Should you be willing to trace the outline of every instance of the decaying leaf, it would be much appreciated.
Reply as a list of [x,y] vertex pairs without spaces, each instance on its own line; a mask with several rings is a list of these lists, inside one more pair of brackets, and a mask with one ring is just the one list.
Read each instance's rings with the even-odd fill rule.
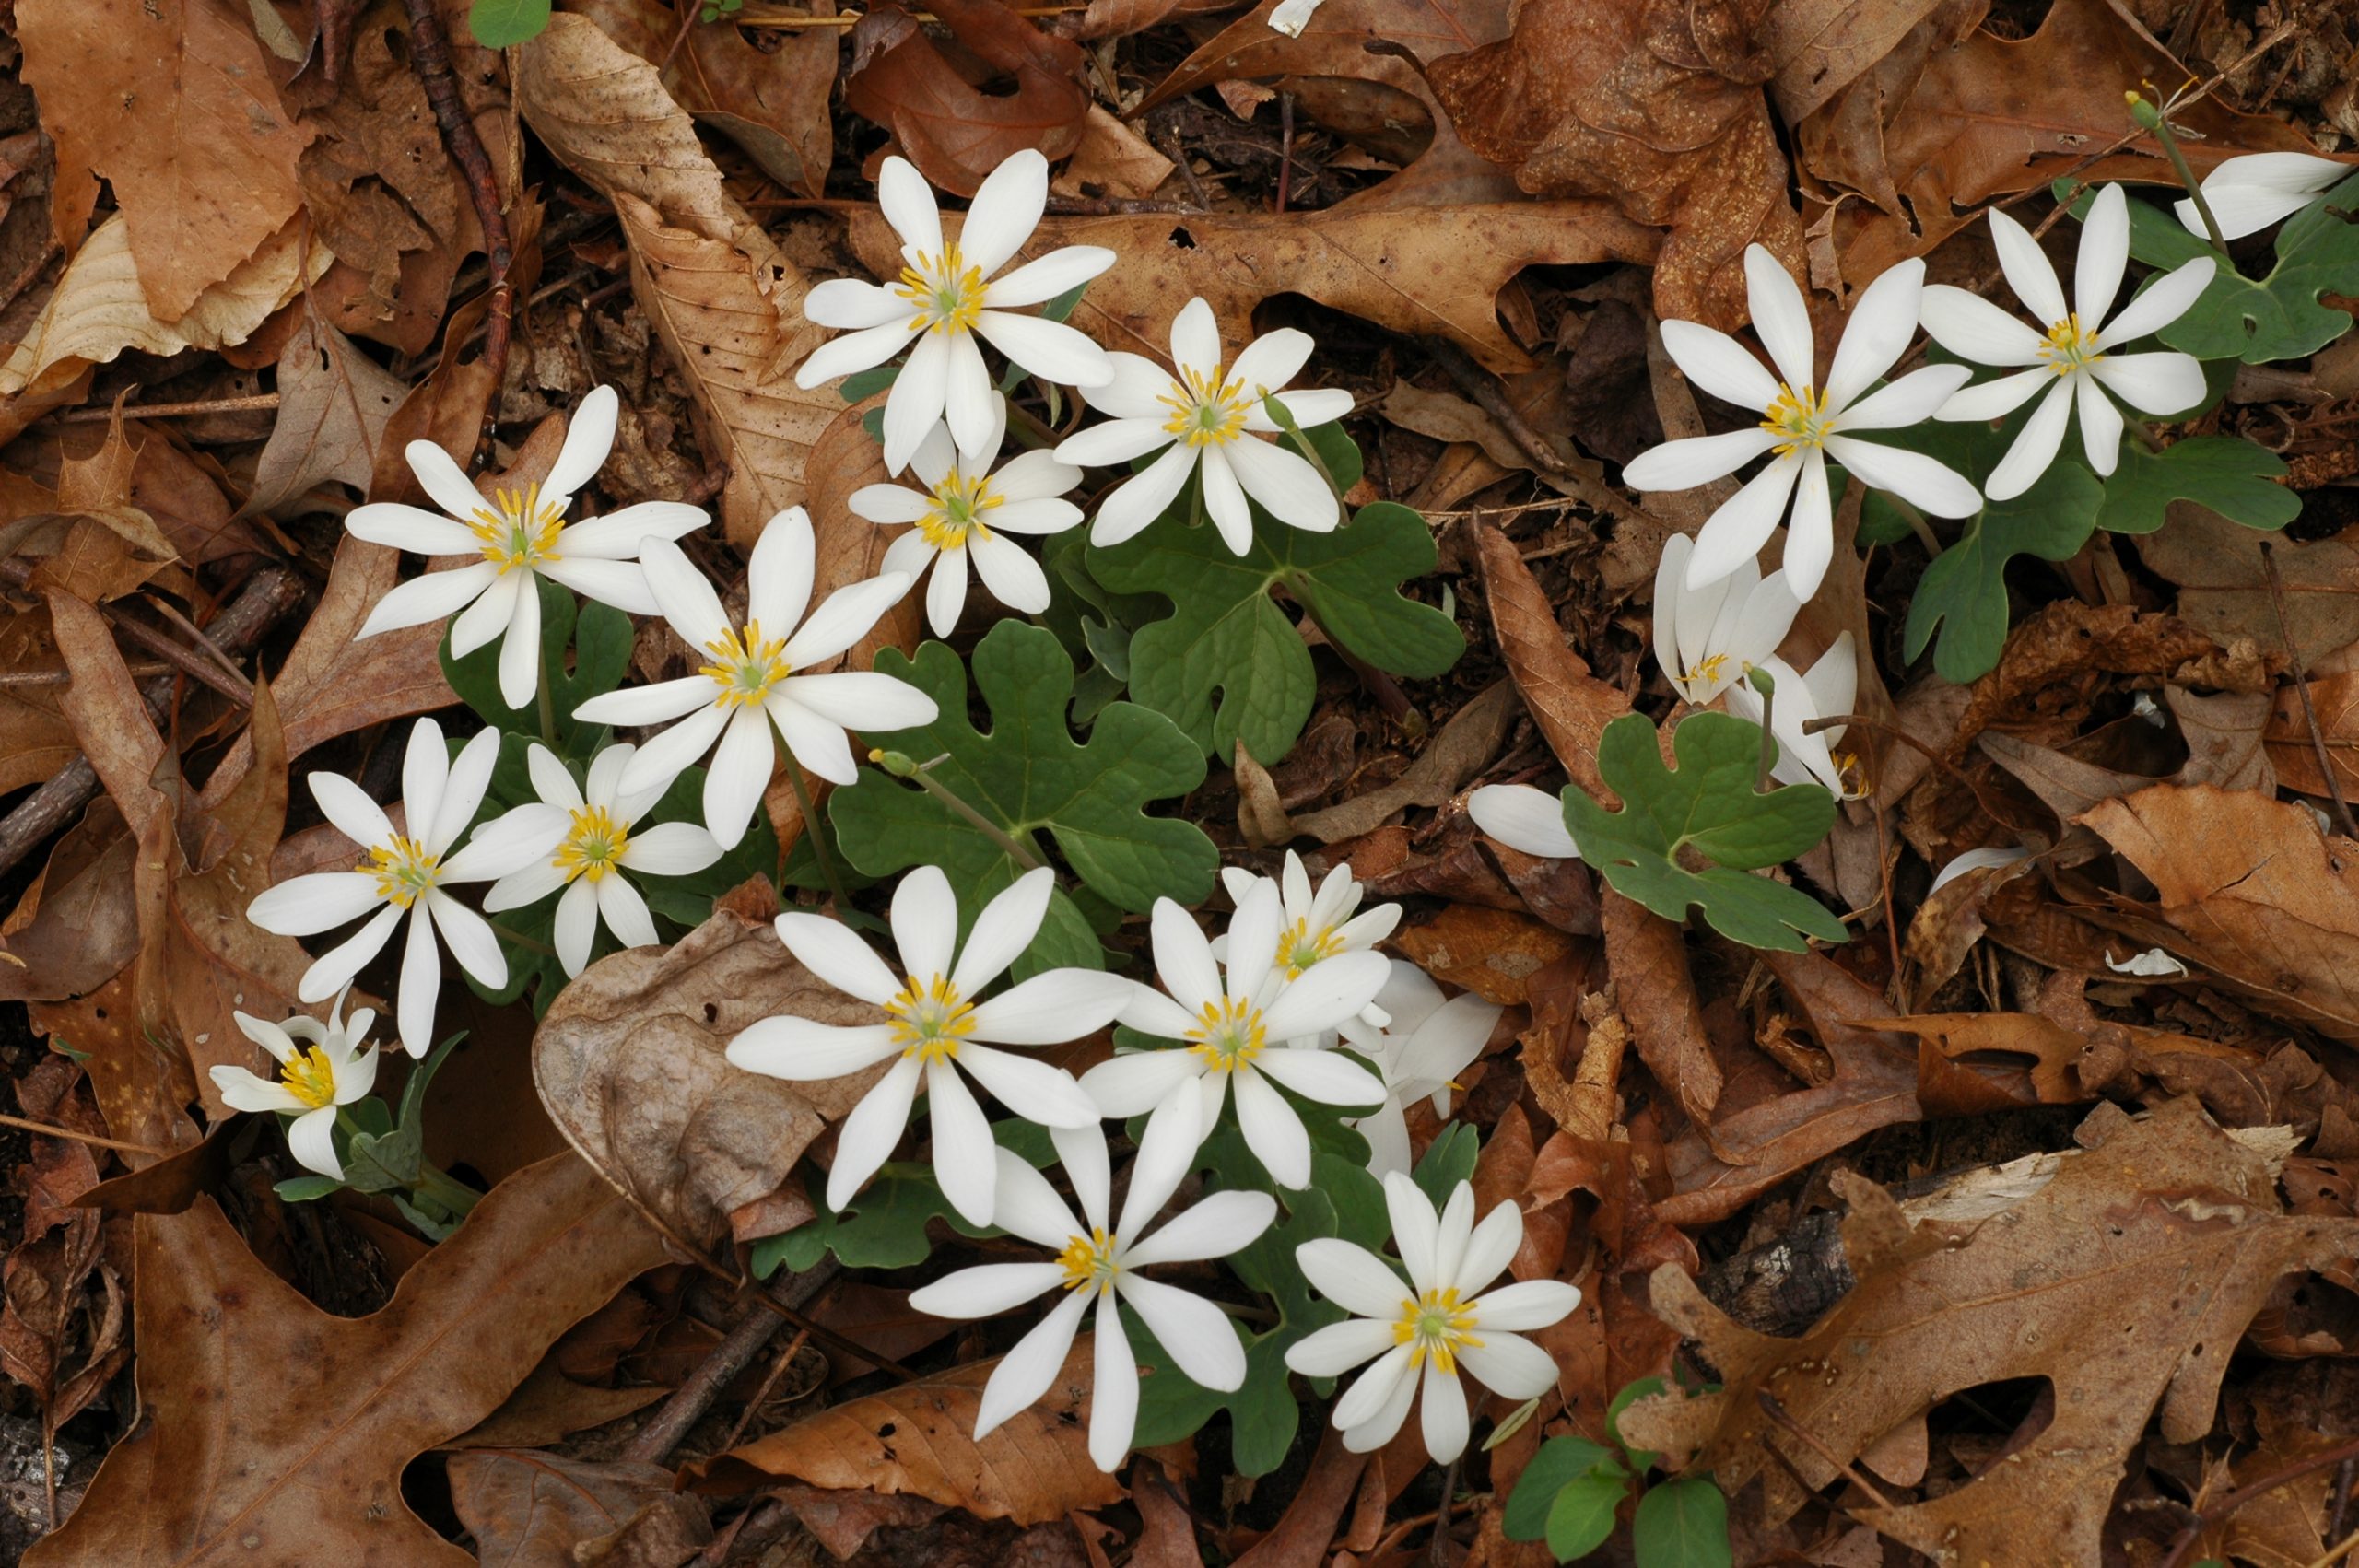
[[712,1532],[702,1499],[675,1492],[673,1472],[659,1465],[629,1462],[598,1463],[531,1449],[478,1448],[452,1456],[447,1466],[453,1508],[474,1539],[480,1562],[506,1568],[554,1568],[583,1562],[608,1562],[626,1539],[636,1539],[641,1557],[622,1557],[623,1562],[657,1562],[650,1547],[659,1539],[686,1551],[710,1541]]
[[893,132],[902,151],[934,185],[957,194],[972,195],[992,170],[1015,151],[1034,148],[1056,161],[1078,146],[1092,98],[1082,78],[1089,57],[1079,46],[1042,30],[998,0],[951,0],[933,9],[963,48],[1016,83],[1013,93],[990,95],[973,86],[898,6],[874,7],[860,25],[882,44],[868,54],[854,43],[855,65],[844,83],[847,107]]
[[406,1270],[387,1306],[362,1318],[338,1318],[313,1306],[259,1260],[208,1198],[181,1215],[136,1217],[138,1375],[146,1421],[112,1448],[73,1518],[26,1555],[32,1568],[169,1568],[226,1562],[306,1568],[330,1562],[467,1565],[472,1557],[442,1540],[403,1501],[399,1473],[416,1455],[466,1430],[495,1409],[556,1337],[663,1256],[658,1239],[589,1168],[569,1153],[529,1167],[486,1197],[455,1235]]
[[[1624,1435],[1712,1476],[1732,1495],[1758,1475],[1770,1518],[1790,1515],[1803,1492],[1840,1479],[1840,1466],[1951,1395],[2012,1377],[2044,1376],[2054,1387],[2053,1416],[1982,1474],[1925,1503],[1856,1512],[1884,1533],[1949,1565],[2099,1561],[2101,1531],[2126,1458],[2159,1404],[2164,1439],[2189,1443],[2210,1430],[2221,1378],[2244,1329],[2282,1275],[2345,1258],[2359,1242],[2359,1221],[2287,1216],[2267,1158],[2222,1133],[2191,1100],[2172,1099],[2138,1122],[2107,1106],[2081,1129],[2086,1151],[2062,1157],[2044,1185],[1966,1219],[1911,1223],[1881,1188],[1848,1174],[1835,1179],[1852,1208],[1842,1232],[1856,1286],[1802,1339],[1774,1339],[1741,1328],[1708,1302],[1684,1271],[1666,1267],[1653,1277],[1655,1310],[1700,1342],[1725,1387],[1687,1401],[1672,1395],[1643,1401],[1624,1416]],[[1796,1441],[1765,1411],[1759,1395],[1771,1395],[1813,1443]]]
[[276,381],[280,401],[276,426],[257,462],[252,487],[241,515],[273,509],[322,482],[341,482],[366,495],[387,425],[408,389],[358,350],[350,339],[326,323],[305,319],[279,353]]
[[727,1246],[733,1213],[776,1195],[804,1147],[849,1110],[878,1073],[796,1085],[730,1066],[722,1053],[733,1036],[761,1018],[785,1012],[842,1025],[881,1023],[883,1013],[815,979],[787,954],[769,926],[722,911],[671,949],[631,949],[599,961],[565,988],[534,1037],[534,1073],[546,1109],[581,1154],[667,1234],[704,1251]]

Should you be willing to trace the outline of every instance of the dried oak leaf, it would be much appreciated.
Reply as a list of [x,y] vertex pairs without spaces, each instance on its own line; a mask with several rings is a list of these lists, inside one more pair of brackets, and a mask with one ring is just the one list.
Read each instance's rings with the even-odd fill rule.
[[[508,1568],[556,1568],[579,1562],[677,1562],[713,1536],[703,1499],[675,1492],[673,1472],[659,1465],[630,1461],[602,1463],[529,1449],[478,1448],[452,1456],[447,1465],[454,1511],[473,1537],[480,1562]],[[680,1544],[682,1551],[661,1559],[646,1549],[656,1541]],[[635,1542],[640,1556],[611,1556],[627,1540]]]
[[172,1568],[234,1562],[256,1568],[314,1568],[323,1562],[464,1568],[474,1557],[443,1540],[404,1503],[400,1473],[414,1457],[463,1433],[490,1413],[559,1334],[663,1257],[658,1237],[581,1162],[568,1153],[534,1165],[493,1189],[455,1234],[404,1273],[388,1305],[363,1318],[340,1318],[313,1306],[256,1258],[209,1199],[175,1216],[136,1216],[138,1377],[144,1421],[111,1450],[74,1516],[25,1557],[29,1568]]
[[1670,229],[1655,264],[1656,313],[1732,329],[1747,318],[1739,257],[1748,242],[1762,242],[1794,272],[1802,268],[1802,231],[1787,193],[1788,172],[1762,88],[1773,67],[1755,41],[1768,3],[1752,0],[1527,0],[1510,39],[1430,63],[1428,78],[1468,146],[1514,172],[1520,188],[1541,195],[1597,197],[1614,203],[1628,219]]
[[277,361],[276,381],[280,401],[271,435],[257,460],[252,487],[241,516],[275,509],[324,482],[342,482],[365,495],[370,487],[377,451],[388,424],[409,390],[331,325],[306,317],[283,346]]
[[[1738,1327],[1676,1267],[1658,1270],[1652,1281],[1656,1312],[1699,1343],[1724,1387],[1690,1401],[1672,1397],[1641,1401],[1622,1417],[1624,1437],[1712,1476],[1732,1496],[1758,1475],[1768,1516],[1784,1519],[1852,1459],[1950,1396],[1985,1383],[2039,1375],[2052,1384],[2054,1414],[2046,1427],[1981,1474],[1937,1499],[1884,1509],[1854,1508],[1855,1516],[1946,1565],[2099,1562],[2103,1527],[2127,1457],[2159,1403],[2164,1440],[2189,1444],[2210,1430],[2221,1378],[2242,1335],[2281,1276],[2347,1257],[2359,1243],[2359,1220],[2287,1216],[2267,1158],[2221,1132],[2191,1100],[2173,1099],[2139,1122],[2106,1106],[2081,1129],[2088,1149],[2056,1159],[2052,1177],[1994,1211],[1912,1224],[1882,1188],[1846,1172],[1834,1179],[1851,1207],[1842,1235],[1856,1286],[1802,1338],[1775,1339]],[[1771,1395],[1813,1442],[1800,1443],[1766,1413],[1760,1396]]]
[[966,1364],[816,1412],[756,1441],[690,1467],[687,1472],[698,1491],[726,1494],[766,1488],[776,1478],[793,1478],[826,1489],[915,1495],[989,1519],[1008,1518],[1023,1526],[1062,1518],[1070,1510],[1093,1508],[1121,1500],[1125,1489],[1087,1457],[1086,1419],[1094,1380],[1094,1337],[1082,1334],[1048,1393],[979,1441],[972,1434],[984,1386],[999,1359]]
[[599,961],[567,987],[542,1022],[533,1044],[534,1073],[545,1107],[575,1149],[669,1235],[703,1253],[728,1245],[732,1212],[774,1195],[808,1143],[851,1109],[878,1074],[874,1071],[813,1084],[790,1083],[733,1067],[723,1055],[730,1037],[759,1019],[785,1012],[846,1026],[883,1022],[882,1012],[818,981],[788,954],[770,926],[724,911],[672,947],[631,949]]
[[891,40],[863,58],[856,38],[853,66],[844,82],[846,107],[892,132],[901,149],[933,185],[969,197],[992,170],[1015,152],[1034,147],[1053,161],[1064,158],[1079,145],[1092,99],[1084,78],[1089,57],[1078,45],[1042,30],[997,0],[951,0],[932,7],[968,53],[1016,84],[1012,94],[987,93],[966,77],[919,27],[900,25],[907,16],[890,3],[872,6],[861,28]]

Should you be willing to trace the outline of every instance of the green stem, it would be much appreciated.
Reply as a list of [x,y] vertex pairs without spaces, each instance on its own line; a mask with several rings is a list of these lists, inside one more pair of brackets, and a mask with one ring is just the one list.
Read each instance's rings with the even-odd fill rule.
[[933,764],[919,765],[903,754],[873,749],[868,759],[894,776],[910,780],[943,802],[970,825],[995,842],[1011,860],[1027,871],[1038,870],[1043,863],[1035,852],[998,825],[990,820],[930,774]]
[[2165,445],[2153,428],[2142,421],[2132,418],[2125,418],[2125,426],[2142,444],[2149,453],[2160,453],[2165,450]]
[[499,922],[487,920],[496,936],[522,949],[546,956],[557,957],[556,949]]
[[[544,642],[538,653],[539,676],[536,694],[536,704],[542,743],[554,754],[557,748],[546,646]],[[535,583],[532,588],[536,591],[538,587]]]
[[1771,728],[1774,718],[1775,681],[1766,671],[1755,667],[1747,671],[1747,678],[1763,698],[1763,710],[1759,725],[1761,737],[1756,778],[1756,793],[1767,793],[1771,786],[1775,746]]
[[852,911],[851,900],[826,840],[816,805],[795,761],[790,756],[785,766],[804,819],[804,834],[812,846],[815,857],[840,917],[848,917]]
[[2231,273],[2235,270],[2221,229],[2205,195],[2163,112],[2135,91],[2125,92],[2132,120],[2154,135],[2201,216],[2210,244]]
[[1942,544],[1923,514],[1917,508],[1901,497],[1887,491],[1880,491],[1885,501],[1904,518],[1927,551],[1929,558],[1937,558],[1944,552]]
[[484,1194],[458,1180],[429,1163],[422,1163],[419,1176],[412,1189],[414,1196],[430,1200],[456,1219],[464,1217],[481,1199]]
[[1344,491],[1320,455],[1284,404],[1274,394],[1264,393],[1262,397],[1263,411],[1282,430],[1296,448],[1316,469],[1341,504],[1344,500]]

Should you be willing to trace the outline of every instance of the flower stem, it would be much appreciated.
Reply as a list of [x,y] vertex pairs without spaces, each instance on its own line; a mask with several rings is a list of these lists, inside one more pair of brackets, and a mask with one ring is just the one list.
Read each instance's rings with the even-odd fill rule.
[[1763,698],[1763,710],[1759,727],[1761,734],[1756,779],[1756,793],[1766,793],[1770,790],[1775,746],[1771,728],[1774,717],[1775,680],[1766,671],[1756,666],[1748,669],[1746,678]]
[[906,778],[940,801],[994,842],[1018,865],[1027,871],[1039,869],[1043,863],[1032,849],[985,816],[931,775],[932,764],[919,765],[903,754],[873,749],[868,759],[897,778]]
[[536,705],[542,743],[554,754],[557,749],[552,692],[550,685],[546,646],[544,641],[538,651],[538,666],[539,675],[536,693]]
[[1927,551],[1930,558],[1937,558],[1944,552],[1942,544],[1920,510],[1901,497],[1889,492],[1879,492],[1892,508],[1903,517]]
[[412,1188],[414,1195],[428,1199],[456,1219],[464,1218],[485,1195],[428,1163],[421,1163],[418,1179]]
[[1320,455],[1290,413],[1275,394],[1264,393],[1262,397],[1263,411],[1274,423],[1278,424],[1290,441],[1319,473],[1341,504],[1344,498],[1344,491]]
[[2188,162],[2164,113],[2133,89],[2125,93],[2130,117],[2142,127],[2154,135],[2189,194],[2202,222],[2210,245],[2231,272],[2235,271],[2222,231],[2198,180]]
[[486,920],[497,937],[520,948],[546,956],[557,956],[555,949],[499,921]]
[[848,916],[853,911],[851,897],[826,841],[814,800],[803,778],[801,768],[790,755],[786,769],[803,816],[804,836],[811,845],[824,880],[840,915]]
[[2149,453],[2160,453],[2165,451],[2165,445],[2151,427],[2142,420],[2126,417],[2124,422],[2127,428],[2140,442]]

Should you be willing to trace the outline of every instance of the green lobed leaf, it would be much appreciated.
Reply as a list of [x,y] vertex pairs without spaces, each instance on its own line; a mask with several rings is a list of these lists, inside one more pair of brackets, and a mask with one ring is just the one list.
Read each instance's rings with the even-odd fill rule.
[[1559,1563],[1571,1562],[1593,1551],[1614,1532],[1618,1507],[1629,1491],[1626,1479],[1599,1474],[1579,1479],[1560,1490],[1552,1500],[1545,1520],[1544,1539]]
[[1546,1537],[1548,1520],[1556,1494],[1567,1486],[1594,1475],[1614,1481],[1617,1493],[1627,1489],[1627,1474],[1614,1451],[1582,1436],[1557,1436],[1545,1440],[1516,1481],[1502,1515],[1502,1532],[1512,1540],[1539,1540]]
[[1673,1480],[1650,1488],[1640,1500],[1634,1520],[1633,1547],[1638,1568],[1731,1568],[1732,1557],[1728,1532],[1726,1500],[1716,1484],[1708,1480],[1698,1478]]
[[[1099,714],[1086,743],[1074,739],[1065,718],[1074,685],[1074,665],[1050,631],[1003,619],[975,645],[973,680],[991,712],[991,730],[978,731],[969,718],[966,669],[951,648],[926,642],[913,661],[887,649],[874,666],[927,691],[942,710],[934,724],[894,733],[894,747],[922,762],[941,756],[931,776],[1018,842],[1041,848],[1043,833],[1090,891],[1130,913],[1145,913],[1161,895],[1193,904],[1211,893],[1218,855],[1204,833],[1189,821],[1147,815],[1148,802],[1183,796],[1203,781],[1203,755],[1168,719],[1130,702],[1110,702]],[[863,873],[880,877],[920,864],[940,865],[961,890],[961,932],[986,900],[1011,883],[1023,870],[994,839],[921,787],[867,768],[857,784],[835,791],[827,810],[846,858]],[[1054,894],[1040,934],[1015,970],[1019,977],[1059,965],[1103,966],[1102,950],[1080,907],[1062,890]]]
[[2278,482],[2289,472],[2282,460],[2254,442],[2238,438],[2212,436],[2179,439],[2157,454],[2134,442],[2126,446],[2116,472],[2104,481],[2104,495],[2095,527],[2119,533],[2151,533],[2164,525],[2168,505],[2177,499],[2193,502],[2248,527],[2279,530],[2300,514],[2301,497]]
[[2087,469],[2060,458],[2023,494],[2006,501],[1989,501],[1960,539],[1929,566],[1909,605],[1905,635],[1906,654],[1913,661],[1939,631],[1934,659],[1936,670],[1954,684],[1968,684],[1995,667],[2004,646],[2010,618],[2005,572],[2016,556],[2030,555],[2050,561],[2069,560],[2087,542],[2105,500],[2105,489]]
[[1449,615],[1399,594],[1401,582],[1430,572],[1437,557],[1430,529],[1418,513],[1394,503],[1364,508],[1337,531],[1320,535],[1257,518],[1252,549],[1235,556],[1210,525],[1189,529],[1168,516],[1123,544],[1086,552],[1091,576],[1120,593],[1161,595],[1172,604],[1170,616],[1135,626],[1127,647],[1132,697],[1172,719],[1202,749],[1226,758],[1240,739],[1257,760],[1273,765],[1290,749],[1309,715],[1316,689],[1315,671],[1298,629],[1271,594],[1275,588],[1304,607],[1339,647],[1370,665],[1396,675],[1425,678],[1449,670],[1464,649],[1463,637]]
[[[1755,790],[1762,742],[1760,727],[1730,715],[1708,712],[1690,717],[1672,732],[1676,769],[1664,766],[1650,722],[1628,714],[1606,726],[1596,759],[1602,778],[1625,802],[1620,812],[1608,812],[1578,785],[1567,785],[1563,796],[1567,825],[1586,860],[1617,890],[1669,919],[1682,920],[1695,906],[1721,935],[1751,946],[1801,952],[1805,935],[1839,942],[1848,937],[1842,923],[1806,894],[1751,872],[1785,861],[1816,845],[1832,826],[1835,806],[1832,794],[1815,783]],[[1692,871],[1680,860],[1683,849],[1698,852],[1716,863],[1708,871]]]
[[1454,1120],[1443,1128],[1416,1164],[1411,1175],[1422,1192],[1438,1209],[1445,1204],[1459,1183],[1472,1179],[1480,1150],[1480,1134],[1472,1124]]
[[[2206,360],[2238,358],[2255,364],[2308,357],[2351,330],[2351,315],[2320,303],[2322,294],[2359,295],[2359,228],[2327,209],[2359,206],[2359,175],[2353,175],[2284,223],[2275,240],[2275,265],[2266,277],[2252,280],[2224,267],[2189,311],[2155,334],[2164,345]],[[2211,251],[2206,240],[2187,231],[2165,207],[2136,200],[2130,202],[2131,256],[2156,267],[2170,268]],[[2085,212],[2091,194],[2072,204],[2076,217]]]
[[[814,1267],[825,1252],[832,1249],[846,1267],[907,1268],[923,1261],[931,1250],[926,1230],[929,1221],[940,1217],[960,1234],[976,1239],[1002,1235],[997,1229],[971,1227],[957,1214],[940,1190],[930,1164],[888,1162],[840,1213],[828,1210],[823,1199],[815,1199],[816,1218],[804,1224],[753,1243],[751,1262],[757,1277],[768,1279],[782,1264],[792,1273]],[[1056,1156],[1045,1129],[1012,1118],[991,1124],[994,1141],[1040,1169]]]
[[551,17],[551,0],[475,0],[469,12],[469,29],[477,44],[487,49],[499,49],[526,42],[546,29]]

